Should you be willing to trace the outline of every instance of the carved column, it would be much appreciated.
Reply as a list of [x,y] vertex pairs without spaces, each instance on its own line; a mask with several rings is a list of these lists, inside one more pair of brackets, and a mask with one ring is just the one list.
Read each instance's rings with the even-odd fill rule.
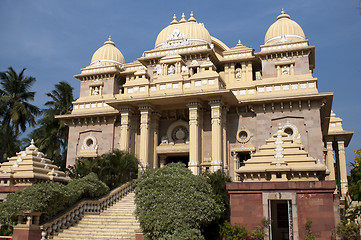
[[148,168],[150,167],[149,156],[149,151],[150,123],[150,117],[152,110],[153,109],[149,106],[141,106],[139,107],[140,115],[140,134],[139,155],[140,164],[142,169]]
[[120,108],[121,116],[121,129],[120,146],[120,150],[124,151],[129,152],[129,148],[130,132],[130,116],[132,112],[133,111],[129,108],[122,108],[121,110]]
[[335,180],[335,175],[334,158],[333,154],[332,141],[327,141],[327,147],[326,145],[327,150],[326,161],[327,167],[330,172],[329,177],[328,175],[328,180]]
[[337,141],[338,153],[338,165],[340,177],[340,191],[341,199],[345,199],[346,194],[348,190],[347,172],[346,165],[346,160],[344,148],[344,141],[339,140]]
[[216,171],[220,169],[222,169],[223,161],[223,153],[222,148],[223,150],[222,135],[222,108],[223,104],[222,100],[218,99],[214,100],[212,100],[208,103],[211,105],[211,114],[212,136],[212,162],[211,160],[212,167],[212,171]]
[[197,101],[192,101],[194,102],[189,102],[187,105],[189,109],[189,144],[190,148],[189,153],[189,161],[188,165],[189,169],[194,173],[192,174],[198,175],[200,174],[199,167],[201,160],[201,144],[200,117],[200,111],[201,106],[199,102]]
[[152,115],[152,131],[153,139],[152,143],[153,147],[153,168],[158,168],[159,165],[158,158],[157,150],[156,149],[158,145],[159,127],[159,122],[160,114],[156,112],[155,111]]

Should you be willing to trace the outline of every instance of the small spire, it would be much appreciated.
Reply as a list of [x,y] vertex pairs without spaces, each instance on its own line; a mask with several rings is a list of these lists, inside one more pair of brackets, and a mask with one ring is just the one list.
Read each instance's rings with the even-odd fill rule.
[[33,139],[31,139],[31,145],[35,145],[33,144],[35,143]]
[[176,14],[174,14],[172,22],[170,23],[171,25],[179,23],[178,22],[176,19]]
[[281,18],[290,18],[290,16],[289,15],[285,13],[284,9],[282,7],[281,13],[277,18],[277,20]]
[[188,22],[197,22],[195,18],[194,17],[193,11],[191,11],[190,15],[190,19],[189,17]]
[[104,42],[104,46],[106,44],[110,44],[115,46],[115,44],[112,40],[111,35],[109,35],[108,40]]
[[178,22],[180,23],[184,23],[188,21],[185,19],[185,15],[186,14],[182,13],[182,19]]
[[241,45],[241,40],[238,40],[238,45]]

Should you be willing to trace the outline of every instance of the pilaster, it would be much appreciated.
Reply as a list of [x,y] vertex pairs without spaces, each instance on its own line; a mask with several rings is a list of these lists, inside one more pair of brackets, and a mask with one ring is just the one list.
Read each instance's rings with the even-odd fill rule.
[[347,171],[346,166],[346,160],[344,148],[344,141],[342,140],[336,139],[337,141],[338,152],[339,162],[338,160],[339,167],[338,165],[340,176],[340,191],[341,199],[344,200],[346,196],[346,194],[348,190]]
[[335,180],[335,169],[334,162],[335,164],[333,153],[332,141],[327,141],[326,145],[327,143],[326,149],[327,147],[326,161],[327,167],[330,172],[330,173],[327,180]]
[[222,113],[223,101],[220,99],[217,99],[209,101],[209,105],[211,106],[211,114],[212,136],[212,162],[211,160],[212,167],[212,171],[214,172],[220,169],[222,169],[223,163],[223,153],[222,148],[223,150],[222,135]]
[[200,128],[201,122],[201,113],[200,115],[201,108],[201,104],[196,100],[188,103],[187,105],[189,109],[189,144],[190,148],[189,153],[189,161],[188,165],[189,169],[194,173],[192,174],[199,175],[200,173],[199,168],[201,160],[201,126]]
[[120,108],[121,118],[121,127],[120,146],[120,150],[127,152],[129,152],[129,148],[130,132],[130,116],[132,113],[133,112],[131,108],[126,107],[121,109]]
[[152,109],[150,106],[144,105],[146,106],[141,106],[139,107],[140,115],[140,136],[139,153],[140,167],[143,169],[149,168],[150,166],[149,151],[150,139],[150,120]]
[[153,112],[151,118],[152,133],[153,139],[152,143],[153,153],[153,168],[157,168],[159,167],[158,156],[156,149],[157,145],[158,145],[159,129],[159,122],[160,114],[157,112]]

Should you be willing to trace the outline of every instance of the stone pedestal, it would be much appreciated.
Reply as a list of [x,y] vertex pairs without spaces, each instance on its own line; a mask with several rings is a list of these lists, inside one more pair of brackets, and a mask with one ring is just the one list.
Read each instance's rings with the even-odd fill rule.
[[18,219],[18,224],[13,227],[13,240],[37,240],[41,239],[41,231],[39,223],[39,220],[42,213],[32,213],[26,212],[25,215],[26,216],[25,223],[23,223],[24,221],[24,216],[19,216]]

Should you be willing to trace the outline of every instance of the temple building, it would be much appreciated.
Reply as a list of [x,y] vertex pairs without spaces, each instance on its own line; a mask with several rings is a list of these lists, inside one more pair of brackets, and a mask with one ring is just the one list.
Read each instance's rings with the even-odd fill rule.
[[76,77],[80,82],[80,97],[74,102],[72,114],[57,116],[69,125],[67,165],[73,165],[78,157],[96,157],[113,149],[120,149],[135,154],[140,161],[140,169],[159,168],[171,162],[183,162],[195,174],[223,169],[233,181],[228,186],[231,196],[231,222],[244,224],[251,228],[259,224],[262,218],[273,218],[270,239],[301,239],[305,222],[308,217],[315,219],[313,227],[323,236],[331,232],[337,220],[338,197],[343,201],[347,190],[347,179],[345,151],[353,133],[342,129],[342,120],[331,111],[333,93],[319,93],[318,88],[318,79],[312,74],[315,67],[315,47],[310,45],[301,27],[283,11],[265,34],[264,43],[258,52],[235,39],[235,46],[231,48],[210,34],[203,24],[198,22],[192,12],[187,20],[184,14],[178,22],[175,15],[169,26],[161,30],[152,49],[144,52],[136,61],[127,63],[111,37],[94,53],[89,65],[82,69]]

